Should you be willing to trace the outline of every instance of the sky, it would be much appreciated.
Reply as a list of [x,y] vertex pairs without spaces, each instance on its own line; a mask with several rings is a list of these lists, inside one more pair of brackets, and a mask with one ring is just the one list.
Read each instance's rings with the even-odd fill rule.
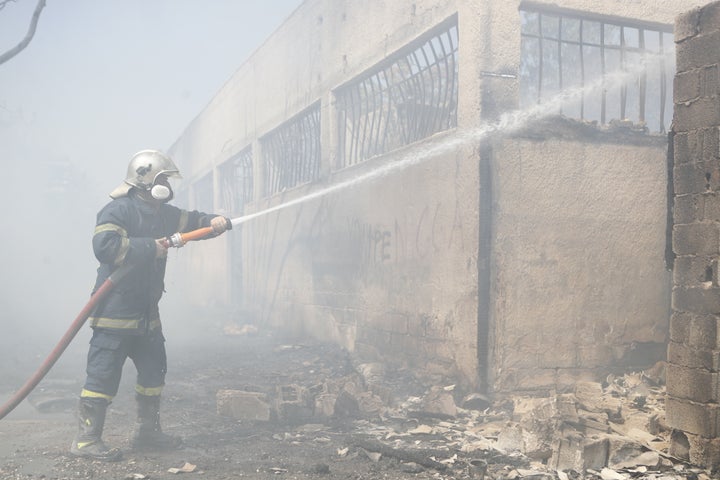
[[[4,163],[12,158],[23,164],[37,160],[68,161],[87,172],[102,192],[93,192],[96,201],[106,197],[106,191],[122,180],[128,160],[134,152],[147,148],[167,149],[228,79],[302,1],[296,0],[241,1],[236,0],[47,0],[34,39],[24,51],[0,67],[0,152]],[[18,43],[25,35],[37,0],[16,0],[0,11],[0,48],[3,52]]]
[[[97,211],[109,200],[108,193],[124,179],[128,163],[134,152],[149,148],[167,150],[237,69],[300,4],[302,0],[113,0],[47,0],[34,38],[26,49],[0,67],[0,164],[2,168],[0,196],[8,228],[0,238],[0,300],[6,341],[17,342],[14,331],[27,343],[27,335],[55,337],[63,333],[89,298],[97,264],[90,246]],[[0,53],[12,48],[24,38],[37,0],[15,0],[0,10]],[[70,195],[54,195],[54,188],[70,190]],[[44,356],[47,345],[38,348]]]

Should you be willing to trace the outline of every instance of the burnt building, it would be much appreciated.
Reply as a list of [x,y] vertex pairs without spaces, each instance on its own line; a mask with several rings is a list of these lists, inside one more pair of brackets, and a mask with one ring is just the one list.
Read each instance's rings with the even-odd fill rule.
[[169,150],[185,177],[178,197],[183,206],[245,218],[230,235],[188,249],[175,269],[192,271],[186,298],[197,306],[220,306],[252,322],[337,343],[365,359],[453,379],[466,388],[494,393],[561,391],[580,379],[599,378],[610,369],[647,366],[666,358],[671,306],[672,274],[668,266],[668,135],[673,117],[673,79],[676,71],[673,26],[676,16],[706,2],[698,0],[437,1],[368,1],[306,0],[227,82]]

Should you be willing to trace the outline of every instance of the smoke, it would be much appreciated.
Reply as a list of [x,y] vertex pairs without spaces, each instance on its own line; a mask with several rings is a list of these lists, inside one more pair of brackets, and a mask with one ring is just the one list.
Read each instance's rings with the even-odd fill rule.
[[[16,389],[50,352],[89,299],[97,266],[91,244],[96,214],[109,199],[107,193],[122,180],[131,154],[144,148],[167,148],[238,66],[301,1],[279,0],[270,3],[212,2],[204,4],[189,0],[146,2],[139,0],[120,3],[73,0],[44,8],[35,37],[24,51],[0,67],[0,140],[2,159],[0,199],[7,213],[0,254],[3,270],[0,276],[0,299],[3,309],[3,333],[0,337],[0,389]],[[36,2],[9,2],[0,14],[0,52],[12,47],[23,37]],[[50,374],[82,379],[90,329],[83,328]],[[208,51],[223,53],[209,56]]]
[[[4,230],[3,246],[0,250],[0,261],[3,266],[3,273],[0,277],[0,300],[3,307],[3,334],[0,340],[0,372],[11,388],[36,368],[52,349],[89,296],[94,267],[93,260],[87,254],[93,227],[93,217],[83,196],[87,194],[88,187],[81,171],[67,160],[50,160],[34,165],[21,155],[11,157],[16,161],[6,163],[4,174],[5,181],[0,193],[0,202],[5,206],[7,223]],[[86,348],[87,332],[83,332],[64,361],[71,361],[79,355],[78,350]]]
[[[7,223],[0,255],[3,271],[0,282],[4,332],[0,341],[0,373],[10,388],[39,365],[87,301],[94,281],[96,264],[90,242],[96,213],[102,206],[108,190],[118,182],[124,172],[123,162],[135,151],[162,144],[166,134],[173,138],[182,130],[170,125],[169,118],[180,117],[177,91],[184,100],[199,92],[179,81],[207,71],[188,59],[186,50],[178,47],[174,63],[191,66],[179,73],[168,72],[149,58],[161,58],[161,52],[139,58],[148,47],[147,35],[129,35],[123,23],[107,29],[108,6],[88,2],[83,8],[97,9],[95,18],[74,2],[66,18],[53,18],[52,8],[45,12],[36,38],[30,48],[6,66],[0,81],[4,94],[0,100],[0,144],[4,144],[1,201],[5,207]],[[636,71],[618,72],[584,88],[566,91],[532,108],[503,115],[497,122],[431,139],[417,152],[402,155],[386,165],[280,205],[232,220],[235,226],[264,215],[390,175],[493,135],[505,135],[558,111],[561,106],[591,92],[623,83],[643,69],[661,62],[648,56]],[[86,352],[89,329],[83,329],[64,357],[74,378],[83,377],[80,357]],[[119,42],[133,42],[132,59],[87,38],[101,39],[116,36]],[[121,7],[133,17],[127,24],[136,24],[142,17],[161,19],[136,11],[145,3],[136,1],[133,7]],[[105,103],[116,98],[126,103],[118,118]],[[62,22],[69,23],[77,12],[80,24],[72,27],[73,35],[63,36]],[[160,25],[153,25],[151,36],[169,44]],[[75,49],[79,55],[62,57],[53,46]],[[195,44],[203,46],[194,61],[216,57],[205,52],[205,41]],[[162,105],[153,102],[160,96],[175,94]],[[44,45],[50,55],[32,57]],[[68,118],[71,111],[84,111],[84,117]],[[42,82],[46,78],[56,78],[61,71],[64,81]],[[194,21],[186,23],[195,27],[211,22]],[[14,84],[13,78],[23,79],[21,88]],[[63,359],[53,371],[62,373]],[[24,106],[13,97],[22,98],[29,99]],[[78,82],[81,92],[69,88]],[[233,70],[239,61],[230,58]],[[140,62],[142,76],[134,67]],[[164,303],[162,308],[180,310]],[[122,86],[111,83],[120,77]],[[163,83],[149,84],[159,78]],[[203,327],[194,324],[195,332]],[[47,70],[40,68],[47,61]]]

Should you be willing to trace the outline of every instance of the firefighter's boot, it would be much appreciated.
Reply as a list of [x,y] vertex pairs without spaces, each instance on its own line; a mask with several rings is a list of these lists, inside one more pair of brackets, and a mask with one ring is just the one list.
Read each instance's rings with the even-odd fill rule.
[[110,448],[104,444],[101,438],[105,420],[107,407],[109,403],[106,399],[81,397],[78,406],[78,419],[79,429],[78,434],[71,446],[70,451],[72,455],[96,460],[111,461],[117,461],[121,459],[122,453],[116,448]]
[[160,401],[160,396],[149,396],[137,394],[136,396],[138,412],[138,418],[132,435],[130,439],[130,444],[131,448],[137,450],[141,449],[152,450],[166,450],[178,448],[182,444],[182,440],[178,437],[166,434],[161,430],[159,413]]

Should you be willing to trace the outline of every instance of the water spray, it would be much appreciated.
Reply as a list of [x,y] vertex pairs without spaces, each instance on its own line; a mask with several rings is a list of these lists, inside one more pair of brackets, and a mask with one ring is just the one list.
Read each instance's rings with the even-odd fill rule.
[[350,188],[362,183],[378,179],[454,150],[465,145],[480,141],[491,135],[501,135],[516,132],[531,123],[553,115],[563,106],[581,99],[585,95],[604,89],[613,89],[621,86],[629,79],[643,72],[647,72],[659,67],[663,60],[671,56],[675,51],[660,54],[647,54],[630,69],[612,72],[585,86],[566,89],[544,101],[526,109],[504,113],[497,121],[466,131],[458,131],[434,145],[426,146],[422,152],[408,152],[397,160],[360,175],[275,206],[253,213],[231,219],[234,227],[259,217],[316,199],[343,189]]

